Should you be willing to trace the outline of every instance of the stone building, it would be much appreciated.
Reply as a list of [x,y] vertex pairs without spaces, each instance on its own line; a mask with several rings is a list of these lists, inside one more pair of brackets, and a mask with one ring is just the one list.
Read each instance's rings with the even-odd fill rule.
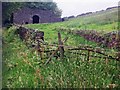
[[34,9],[28,8],[23,8],[13,13],[13,23],[18,24],[27,24],[34,23],[32,24],[37,23],[44,23],[59,22],[63,20],[58,16],[54,14],[54,12],[47,10]]

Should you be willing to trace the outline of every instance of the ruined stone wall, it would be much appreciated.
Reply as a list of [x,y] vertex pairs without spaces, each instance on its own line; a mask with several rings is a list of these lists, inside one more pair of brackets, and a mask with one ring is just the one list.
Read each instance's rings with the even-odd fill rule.
[[45,23],[56,22],[60,22],[61,20],[61,18],[56,16],[52,11],[45,10],[33,9],[28,8],[24,8],[22,9],[17,11],[13,14],[14,18],[13,16],[13,22],[17,24],[25,24],[26,22],[31,23],[33,23],[33,18],[31,18],[35,15],[39,16],[39,23]]

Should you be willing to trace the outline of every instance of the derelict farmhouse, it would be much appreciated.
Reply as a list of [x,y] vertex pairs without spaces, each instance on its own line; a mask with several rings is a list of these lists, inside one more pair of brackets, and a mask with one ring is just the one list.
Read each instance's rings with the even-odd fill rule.
[[24,7],[26,8],[23,8],[13,13],[13,23],[20,24],[29,24],[34,23],[32,24],[37,23],[47,23],[56,22],[60,22],[61,20],[62,19],[58,16],[54,14],[54,12],[47,10],[34,9],[28,8]]

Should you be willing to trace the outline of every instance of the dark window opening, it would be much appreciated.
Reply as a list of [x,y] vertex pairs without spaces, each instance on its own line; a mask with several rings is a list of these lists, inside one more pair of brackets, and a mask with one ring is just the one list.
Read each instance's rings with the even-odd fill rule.
[[64,17],[63,19],[62,17],[62,21],[65,21]]
[[28,24],[28,22],[25,22],[25,24]]
[[13,23],[13,12],[10,17],[10,23]]
[[35,23],[39,23],[39,16],[35,15],[33,17],[33,25]]

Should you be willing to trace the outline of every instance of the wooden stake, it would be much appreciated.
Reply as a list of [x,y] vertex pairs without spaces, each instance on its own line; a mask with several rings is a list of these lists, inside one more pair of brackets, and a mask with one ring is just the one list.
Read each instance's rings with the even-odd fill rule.
[[108,58],[106,56],[105,61],[106,66],[108,63]]
[[[64,57],[64,47],[62,46],[57,47],[59,48],[60,54],[60,59],[62,60]],[[63,45],[63,43],[61,39],[61,35],[59,31],[58,33],[58,43],[59,45]]]
[[37,48],[39,55],[40,53],[41,61],[43,58],[42,48],[39,41],[39,40],[37,40],[37,45],[38,43]]
[[87,62],[88,60],[89,62],[90,56],[90,51],[88,50]]
[[45,65],[49,63],[50,62],[52,57],[58,52],[59,48],[57,48],[48,59],[45,64]]
[[62,60],[64,56],[64,52],[63,43],[67,41],[68,38],[65,38],[63,42],[61,40],[61,35],[58,31],[58,40],[59,44],[58,47],[52,54],[48,59],[45,64],[45,65],[49,63],[50,62],[52,57],[60,50],[60,54],[62,54],[60,56]]

